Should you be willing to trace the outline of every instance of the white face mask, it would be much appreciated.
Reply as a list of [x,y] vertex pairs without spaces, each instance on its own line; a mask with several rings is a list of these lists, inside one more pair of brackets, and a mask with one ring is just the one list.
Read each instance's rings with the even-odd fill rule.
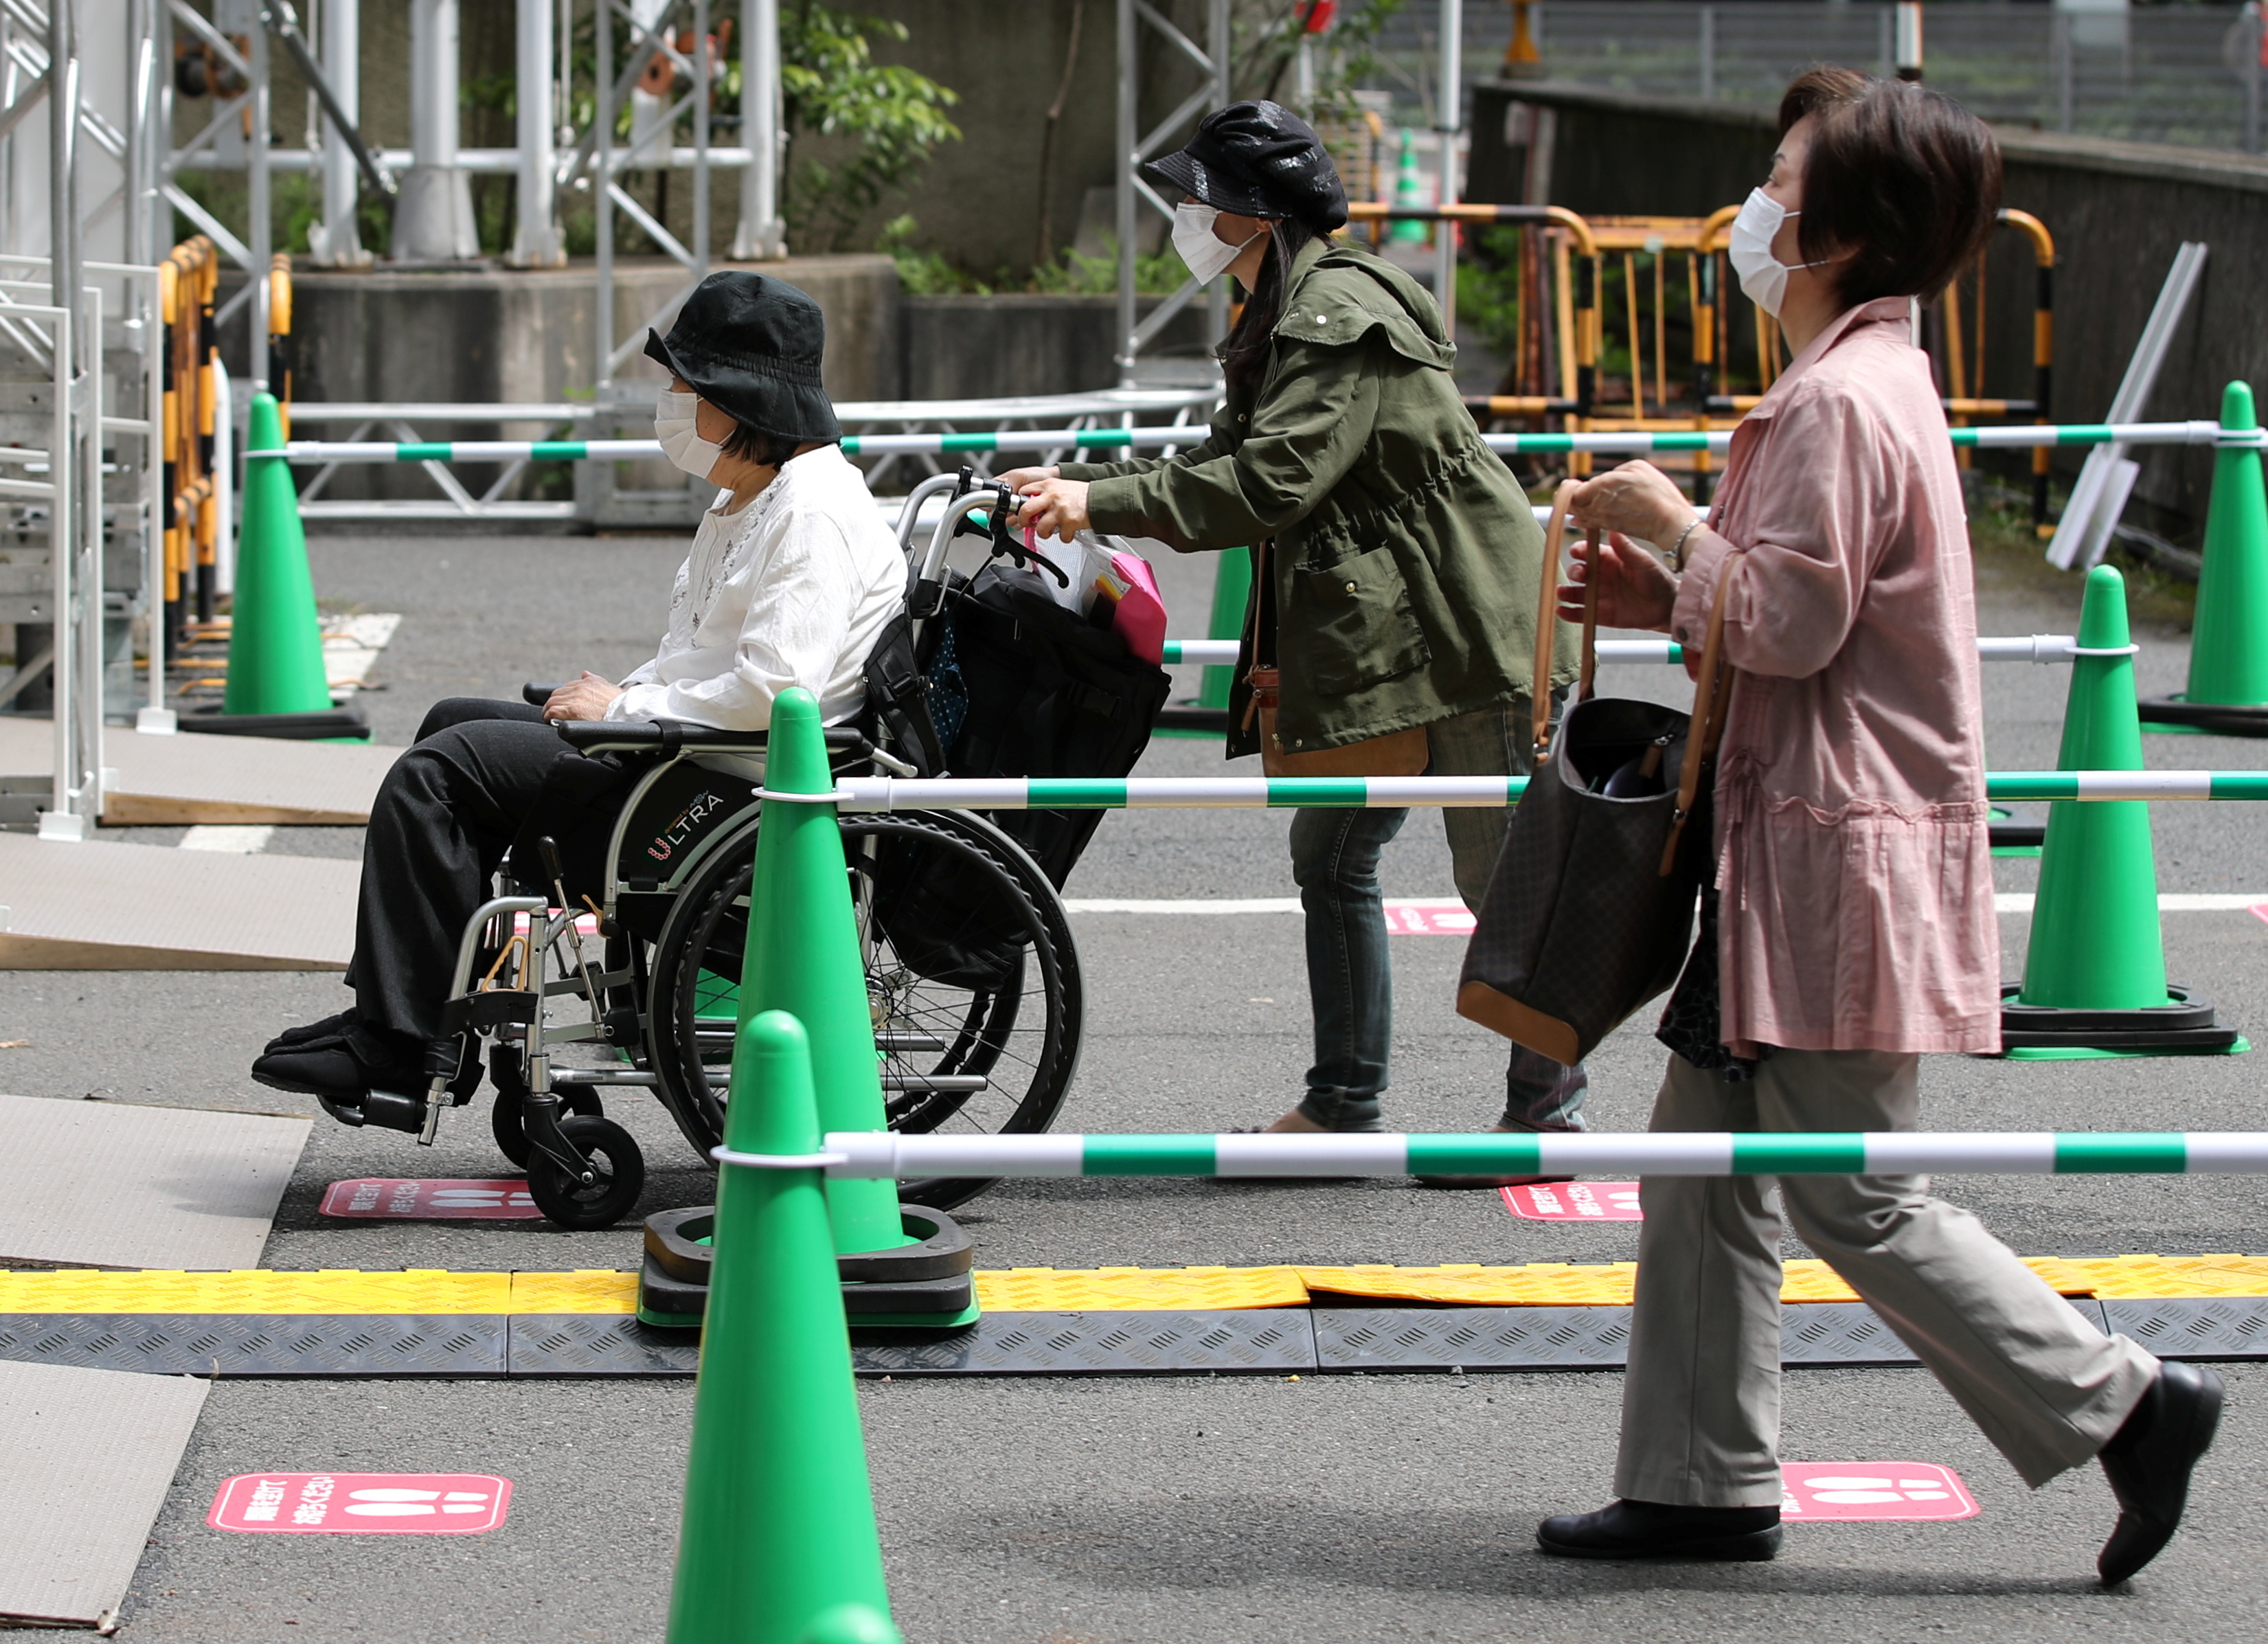
[[706,480],[723,453],[719,445],[699,437],[695,418],[701,402],[697,394],[662,389],[658,397],[654,423],[655,435],[670,463],[697,478]]
[[1752,189],[1732,223],[1727,254],[1742,292],[1767,314],[1777,317],[1782,306],[1788,276],[1797,269],[1824,266],[1825,261],[1789,265],[1778,262],[1771,247],[1782,223],[1800,212],[1790,211],[1759,188]]
[[1212,229],[1218,212],[1214,208],[1191,199],[1177,205],[1170,237],[1176,251],[1197,283],[1206,284],[1227,269],[1246,247],[1261,236],[1258,231],[1240,244],[1229,245],[1217,238]]

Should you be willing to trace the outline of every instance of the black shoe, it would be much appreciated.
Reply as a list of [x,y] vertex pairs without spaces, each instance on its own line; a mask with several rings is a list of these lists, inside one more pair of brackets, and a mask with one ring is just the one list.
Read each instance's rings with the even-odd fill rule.
[[372,1091],[407,1093],[420,1102],[428,1083],[425,1046],[415,1038],[351,1024],[340,1032],[316,1034],[306,1028],[297,1043],[280,1037],[251,1065],[254,1080],[277,1089],[313,1095],[334,1117],[352,1126],[369,1122],[369,1098]]
[[1779,1508],[1696,1508],[1619,1500],[1600,1511],[1548,1518],[1536,1530],[1537,1544],[1543,1552],[1557,1556],[1607,1559],[1666,1558],[1721,1561],[1764,1561],[1774,1558],[1782,1540]]
[[274,1054],[297,1047],[312,1047],[320,1043],[342,1042],[349,1032],[359,1025],[355,1007],[350,1006],[347,1010],[307,1025],[286,1029],[266,1043],[263,1054]]
[[2193,1468],[2213,1441],[2221,1412],[2225,1387],[2217,1374],[2185,1364],[2165,1361],[2139,1404],[2098,1456],[2122,1511],[2097,1559],[2100,1580],[2105,1587],[2123,1583],[2147,1565],[2169,1542],[2182,1519]]

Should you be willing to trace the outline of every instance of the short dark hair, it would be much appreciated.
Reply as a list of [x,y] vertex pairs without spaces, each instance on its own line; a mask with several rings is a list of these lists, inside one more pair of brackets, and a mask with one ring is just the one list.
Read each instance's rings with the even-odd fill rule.
[[1846,309],[1882,297],[1911,296],[1932,301],[1981,250],[1997,219],[2002,191],[2002,159],[1997,142],[1983,122],[1951,98],[1917,84],[1876,78],[1845,68],[1815,68],[1789,85],[1778,111],[1781,136],[1807,114],[1816,118],[1803,167],[1798,245],[1806,262],[1844,256],[1835,268],[1839,301]]
[[762,466],[778,468],[793,456],[798,446],[809,441],[765,432],[735,418],[733,430],[718,445],[723,454]]

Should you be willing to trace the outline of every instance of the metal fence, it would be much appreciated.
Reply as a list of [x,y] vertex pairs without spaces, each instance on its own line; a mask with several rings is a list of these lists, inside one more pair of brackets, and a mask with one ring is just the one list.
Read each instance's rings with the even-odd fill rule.
[[[2066,12],[2043,4],[1971,0],[1928,5],[1926,16],[1926,80],[1994,122],[2107,137],[2260,151],[2264,78],[2258,7],[2177,4],[2114,12]],[[1695,97],[1769,107],[1795,73],[1819,63],[1839,63],[1887,75],[1893,71],[1893,6],[1871,0],[1763,0],[1748,4],[1694,4],[1692,0],[1563,0],[1534,7],[1535,34],[1551,77],[1644,94]],[[1411,121],[1432,88],[1425,75],[1433,9],[1420,3],[1403,11],[1381,39],[1382,85],[1394,90]],[[1469,78],[1494,78],[1509,34],[1509,5],[1468,6],[1464,59]]]

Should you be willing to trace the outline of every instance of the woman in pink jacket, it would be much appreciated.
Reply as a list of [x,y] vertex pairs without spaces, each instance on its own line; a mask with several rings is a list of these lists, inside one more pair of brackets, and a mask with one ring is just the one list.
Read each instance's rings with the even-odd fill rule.
[[[1574,519],[1612,534],[1579,574],[1599,580],[1601,621],[1667,630],[1697,654],[1719,586],[1727,588],[1723,652],[1737,672],[1715,785],[1716,875],[1696,955],[1663,1021],[1673,1054],[1652,1117],[1654,1131],[1873,1132],[1915,1128],[1920,1053],[1998,1050],[2000,975],[1990,863],[1970,561],[1961,490],[1927,358],[1911,345],[1912,303],[1933,299],[1980,250],[1998,209],[2001,160],[1987,129],[1941,94],[1838,69],[1800,77],[1784,98],[1774,169],[1734,223],[1728,251],[1744,292],[1778,321],[1794,360],[1737,431],[1717,507],[1705,525],[1666,475],[1637,461],[1591,480],[1573,496]],[[1930,1196],[1926,1177],[1791,1176],[1778,1184],[1787,1220],[1902,1337],[2031,1485],[2099,1456],[2122,1512],[2097,1566],[2106,1585],[2126,1580],[2167,1544],[2220,1412],[2219,1379],[2095,1331],[1968,1213]],[[1579,1557],[1769,1559],[1778,1546],[1779,1214],[1764,1177],[1647,1179],[1615,1503],[1539,1527],[1544,1552]]]

